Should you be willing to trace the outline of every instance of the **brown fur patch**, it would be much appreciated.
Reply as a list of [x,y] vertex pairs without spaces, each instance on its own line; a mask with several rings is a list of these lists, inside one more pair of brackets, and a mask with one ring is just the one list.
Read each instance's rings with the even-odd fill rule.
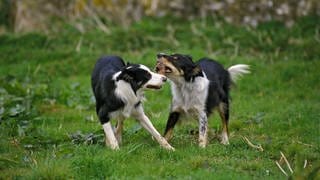
[[[162,58],[158,58],[156,66],[156,72],[163,75],[167,75],[171,74],[176,76],[180,76],[184,74],[182,70],[176,69],[178,68],[174,66],[170,61],[171,60],[169,60],[164,57],[160,57]],[[168,72],[167,68],[171,69],[170,70],[170,72]]]

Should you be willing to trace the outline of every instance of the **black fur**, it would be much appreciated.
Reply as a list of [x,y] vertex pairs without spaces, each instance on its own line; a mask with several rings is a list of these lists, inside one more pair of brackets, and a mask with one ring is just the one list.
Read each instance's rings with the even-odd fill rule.
[[231,82],[230,76],[228,71],[224,69],[222,65],[215,61],[211,59],[205,58],[201,58],[197,63],[210,81],[209,87],[209,91],[206,104],[206,111],[208,116],[210,115],[214,107],[218,106],[221,102],[225,104],[225,108],[229,109],[228,108],[229,103],[229,94]]
[[178,121],[180,114],[179,112],[171,112],[168,119],[166,127],[165,132],[167,132],[175,126]]
[[[99,59],[96,64],[92,73],[91,80],[92,89],[96,100],[96,111],[99,118],[101,124],[107,123],[110,119],[109,113],[120,109],[124,107],[124,102],[120,98],[115,95],[116,81],[123,80],[130,83],[131,87],[135,92],[148,81],[151,77],[150,73],[142,69],[136,64],[128,64],[127,67],[121,57],[115,56],[107,56]],[[120,75],[118,76],[116,80],[112,79],[114,74],[121,71]],[[139,106],[141,102],[137,102],[137,106]]]
[[[229,72],[220,64],[212,59],[206,58],[201,58],[198,62],[194,63],[191,57],[186,55],[177,54],[169,55],[162,54],[158,54],[157,57],[159,58],[163,57],[169,61],[178,69],[183,70],[183,76],[185,81],[191,83],[199,76],[204,77],[204,73],[209,82],[208,91],[208,95],[206,99],[206,103],[205,112],[208,118],[214,109],[218,109],[224,126],[226,126],[226,130],[228,131],[229,112],[229,93],[231,84],[231,80]],[[171,112],[168,119],[165,131],[165,137],[169,130],[173,129],[180,116],[180,112]],[[201,128],[206,128],[206,125],[200,125]],[[218,106],[222,104],[223,108]],[[199,130],[205,131],[205,129],[201,129]],[[204,123],[206,121],[199,121]]]
[[159,54],[157,56],[158,58],[163,57],[164,57],[170,61],[175,67],[184,72],[184,77],[187,82],[193,81],[195,77],[199,76],[203,76],[202,72],[200,70],[197,65],[192,61],[192,57],[188,55],[175,54],[171,55]]

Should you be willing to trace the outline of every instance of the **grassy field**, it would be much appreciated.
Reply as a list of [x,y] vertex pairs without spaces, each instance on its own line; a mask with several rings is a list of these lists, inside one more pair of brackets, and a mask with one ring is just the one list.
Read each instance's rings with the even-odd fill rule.
[[[62,26],[61,31],[47,35],[39,33],[0,35],[0,179],[144,179],[285,179],[286,177],[277,166],[275,162],[280,160],[280,151],[285,154],[294,172],[291,174],[283,159],[279,162],[290,177],[314,179],[320,178],[320,93],[319,73],[320,63],[320,20],[317,16],[300,19],[291,29],[285,28],[283,24],[275,22],[260,25],[255,29],[244,27],[237,27],[209,20],[182,21],[178,19],[146,19],[127,29],[113,27],[110,35],[94,29],[81,33],[70,25]],[[197,144],[197,135],[189,134],[190,130],[197,128],[197,123],[183,124],[177,127],[171,144],[176,148],[176,152],[166,152],[133,120],[126,120],[123,141],[120,151],[111,151],[105,147],[103,133],[94,111],[94,101],[90,85],[90,74],[97,58],[104,54],[116,54],[133,63],[143,63],[153,69],[156,60],[155,55],[159,52],[191,54],[195,60],[205,56],[216,59],[226,67],[239,63],[249,64],[252,70],[251,74],[245,76],[232,91],[232,100],[230,126],[230,146],[220,145],[217,136],[220,131],[220,120],[215,114],[209,119],[210,131],[210,141],[208,147],[202,150]],[[146,92],[147,100],[144,104],[145,111],[159,131],[163,133],[169,111],[171,93],[168,83],[162,90]],[[265,151],[260,151],[248,145],[244,138],[248,138],[253,144],[262,146]]]

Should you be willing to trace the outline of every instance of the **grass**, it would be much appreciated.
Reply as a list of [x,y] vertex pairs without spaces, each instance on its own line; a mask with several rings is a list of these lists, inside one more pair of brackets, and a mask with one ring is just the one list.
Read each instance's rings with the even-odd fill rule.
[[[256,29],[232,26],[209,19],[205,20],[183,21],[171,18],[147,19],[128,28],[113,27],[110,36],[96,29],[81,33],[68,24],[59,33],[46,35],[34,33],[24,34],[7,34],[0,36],[0,166],[0,179],[188,179],[214,178],[219,179],[277,179],[285,177],[275,164],[280,158],[280,150],[284,153],[295,171],[291,175],[284,162],[280,162],[288,174],[295,178],[319,179],[320,155],[319,122],[320,118],[319,75],[318,70],[320,66],[319,17],[308,17],[300,20],[290,30],[276,22],[262,24]],[[177,52],[191,54],[195,60],[205,56],[217,59],[226,67],[238,63],[250,64],[253,72],[241,79],[232,91],[232,104],[230,126],[230,146],[223,146],[218,142],[217,135],[220,130],[220,119],[215,115],[210,117],[210,142],[207,148],[202,149],[197,146],[197,136],[189,133],[190,129],[196,129],[197,122],[179,126],[175,130],[175,136],[171,143],[176,148],[176,152],[167,152],[151,139],[150,135],[132,120],[125,121],[124,141],[119,151],[112,151],[105,147],[103,133],[94,111],[94,102],[90,86],[90,74],[97,58],[104,54],[116,54],[131,62],[145,64],[151,68],[155,66],[155,55],[159,52]],[[146,92],[147,101],[144,103],[145,111],[159,131],[163,132],[168,114],[171,94],[168,84],[161,90],[156,92],[150,91]],[[251,147],[243,140],[244,135],[255,144],[261,144],[265,151],[261,152]],[[306,159],[308,164],[303,168]]]

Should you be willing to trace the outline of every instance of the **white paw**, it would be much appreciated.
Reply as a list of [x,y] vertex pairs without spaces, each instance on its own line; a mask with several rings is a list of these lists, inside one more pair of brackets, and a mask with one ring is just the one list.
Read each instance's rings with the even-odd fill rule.
[[229,145],[229,141],[228,134],[224,132],[222,132],[221,137],[221,144],[228,145]]
[[106,140],[105,142],[106,146],[111,148],[113,150],[118,150],[119,148],[119,147],[118,143],[112,142],[114,143],[111,143]]
[[199,145],[200,148],[205,148],[206,147],[206,143],[202,142],[200,142]]
[[119,146],[117,145],[112,145],[109,147],[113,150],[119,150]]
[[174,148],[170,145],[169,144],[162,147],[165,149],[171,151],[175,151],[175,148]]
[[221,144],[225,145],[229,145],[229,141],[228,140],[226,141],[222,140],[221,143]]

